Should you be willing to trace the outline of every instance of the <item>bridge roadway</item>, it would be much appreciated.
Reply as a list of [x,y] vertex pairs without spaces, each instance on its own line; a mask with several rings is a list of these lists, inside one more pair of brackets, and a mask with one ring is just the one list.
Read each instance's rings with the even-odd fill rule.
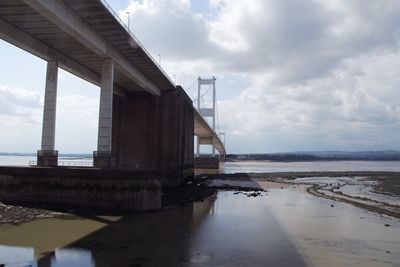
[[[46,202],[53,199],[50,193],[56,194],[60,201],[67,201],[68,195],[64,188],[70,188],[72,179],[76,179],[74,190],[81,195],[75,199],[70,199],[70,203],[84,203],[92,205],[111,205],[133,209],[154,209],[160,206],[160,185],[177,185],[194,174],[194,135],[198,136],[201,144],[213,144],[221,156],[225,154],[225,148],[219,137],[197,111],[182,87],[176,86],[111,8],[104,0],[0,0],[0,38],[39,57],[47,62],[41,148],[38,152],[38,167],[24,170],[0,169],[0,185],[6,188],[11,182],[11,188],[20,190],[10,195],[10,190],[0,190],[0,200],[16,201],[23,199],[37,200],[39,195],[35,191],[47,192],[39,198]],[[55,131],[58,71],[59,67],[79,77],[100,87],[100,99],[99,122],[97,151],[94,151],[94,168],[90,170],[58,171],[59,168],[45,169],[57,166],[58,152],[55,147]],[[116,186],[125,191],[125,199],[131,199],[133,195],[137,203],[130,206],[123,202],[121,195],[106,196],[107,187],[113,188]],[[48,184],[57,183],[63,191],[49,192],[55,189]],[[135,177],[135,183],[128,186],[129,177]],[[98,194],[89,190],[100,187]],[[152,178],[141,180],[140,176]],[[90,185],[89,189],[81,183]],[[106,179],[115,179],[111,183]],[[20,183],[20,187],[15,187],[16,183]],[[22,186],[31,185],[30,189]]]

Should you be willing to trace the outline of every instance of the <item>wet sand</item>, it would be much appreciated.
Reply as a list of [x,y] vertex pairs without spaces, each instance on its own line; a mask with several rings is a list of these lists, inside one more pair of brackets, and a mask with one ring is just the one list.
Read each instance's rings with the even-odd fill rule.
[[[380,214],[384,214],[396,218],[400,218],[400,172],[296,172],[292,173],[288,172],[280,173],[246,173],[224,174],[216,174],[200,175],[204,182],[219,189],[229,189],[234,190],[243,186],[247,190],[261,190],[259,184],[265,181],[273,182],[283,184],[302,184],[307,185],[306,191],[310,194],[332,200],[345,202],[366,210]],[[357,189],[357,193],[352,187]]]
[[296,266],[380,266],[397,267],[400,260],[400,222],[396,219],[365,211],[348,204],[314,196],[306,192],[306,185],[293,185],[263,181],[258,184],[267,191],[256,197],[245,195],[249,192],[220,191],[218,195],[192,205],[145,214],[139,214],[120,217],[98,216],[90,218],[78,218],[74,220],[56,219],[40,219],[17,226],[6,224],[0,226],[0,258],[5,266],[81,266],[85,267],[104,266]]
[[[0,225],[0,264],[7,266],[91,266],[289,266],[377,266],[400,267],[400,220],[395,216],[366,208],[350,201],[356,200],[367,205],[372,204],[359,195],[359,191],[345,191],[346,186],[359,185],[363,179],[371,187],[367,194],[380,194],[376,188],[389,180],[392,185],[397,185],[397,173],[353,173],[345,175],[336,172],[329,175],[323,173],[300,173],[250,174],[222,175],[218,177],[200,176],[198,183],[221,189],[217,194],[195,203],[189,203],[186,197],[176,197],[184,200],[186,204],[156,212],[118,216],[106,216],[100,215],[39,219],[18,225],[6,224]],[[396,186],[387,195],[396,199]],[[383,202],[384,199],[371,199],[372,203]],[[385,208],[385,204],[378,204],[379,208]],[[349,201],[340,198],[351,197]]]
[[[270,190],[271,200],[269,205],[283,227],[290,236],[307,262],[307,266],[399,266],[400,258],[400,225],[399,220],[390,216],[381,215],[361,209],[347,203],[313,196],[306,192],[308,186],[302,185],[287,185],[281,189]],[[268,182],[261,182],[262,187],[272,188]],[[275,187],[281,186],[278,183]],[[281,193],[286,191],[291,193]]]

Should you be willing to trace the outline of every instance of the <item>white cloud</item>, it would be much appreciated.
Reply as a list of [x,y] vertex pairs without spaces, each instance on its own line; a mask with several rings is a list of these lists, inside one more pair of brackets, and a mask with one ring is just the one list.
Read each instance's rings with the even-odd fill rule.
[[[259,79],[237,97],[229,101],[222,101],[220,105],[224,126],[229,129],[236,129],[239,120],[242,125],[242,131],[248,136],[272,133],[292,140],[297,139],[299,148],[303,146],[313,149],[318,139],[324,142],[326,148],[354,149],[387,148],[398,148],[400,139],[398,135],[400,128],[400,119],[398,111],[400,106],[399,89],[400,81],[396,77],[400,77],[400,53],[383,53],[378,56],[372,56],[349,60],[341,65],[328,76],[317,79],[309,80],[300,84],[280,86],[271,85],[270,81]],[[285,147],[283,150],[292,150],[296,148]],[[275,143],[273,139],[264,141]],[[273,150],[282,150],[277,146]]]
[[[236,152],[263,149],[267,150],[352,149],[399,148],[399,99],[398,95],[400,58],[399,48],[400,26],[397,21],[400,16],[400,2],[396,0],[335,0],[252,0],[209,0],[210,14],[192,14],[188,2],[158,0],[134,1],[127,9],[133,12],[137,21],[134,31],[152,53],[162,53],[164,69],[179,76],[181,84],[189,86],[196,77],[216,75],[218,90],[230,90],[218,86],[226,80],[246,80],[243,84],[251,84],[235,95],[219,101],[221,127],[233,136],[235,145],[228,143]],[[249,146],[249,141],[255,142],[255,146]]]
[[[37,121],[38,115],[38,110],[41,106],[42,96],[37,92],[18,87],[11,87],[6,85],[0,84],[0,115],[12,119],[18,119],[22,122],[29,123],[33,123]],[[4,119],[2,123],[5,123]]]
[[77,153],[89,153],[96,150],[97,144],[98,121],[99,103],[99,99],[95,97],[91,97],[75,94],[73,95],[66,95],[58,98],[57,122],[56,129],[56,147],[60,152]]
[[[131,29],[152,55],[162,54],[162,66],[171,75],[176,74],[178,82],[188,88],[198,76],[216,76],[218,93],[221,97],[219,103],[221,127],[227,132],[228,151],[235,152],[330,149],[379,149],[389,148],[400,149],[399,137],[400,103],[399,91],[400,83],[400,23],[400,1],[396,0],[234,0],[209,0],[209,13],[194,14],[189,0],[144,0],[130,2],[130,6],[119,12],[126,22],[126,11],[131,12]],[[83,115],[97,113],[96,101],[74,95],[67,99],[60,98],[61,107],[59,113],[64,123],[65,140],[73,128],[74,120],[93,136],[94,124],[86,128],[85,121],[97,122],[96,115]],[[23,89],[18,93],[2,90],[0,97],[0,112],[2,117],[36,113],[41,96],[29,95]],[[71,149],[79,144],[68,143]],[[9,99],[13,103],[20,106],[10,106]],[[238,91],[238,84],[244,87]]]
[[234,135],[242,135],[242,132],[238,130],[233,130],[232,133]]
[[1,146],[0,151],[19,152],[25,152],[27,148],[32,152],[39,148],[37,145],[40,140],[40,126],[41,116],[42,96],[34,91],[18,87],[11,87],[6,85],[0,84],[0,143]]
[[[33,152],[40,149],[43,107],[43,95],[39,94],[34,91],[23,88],[0,85],[0,126],[1,130],[0,134],[1,146],[0,151],[19,152]],[[64,95],[58,97],[57,102],[56,148],[61,152],[90,152],[90,150],[95,150],[97,139],[98,111],[98,98],[79,95]]]

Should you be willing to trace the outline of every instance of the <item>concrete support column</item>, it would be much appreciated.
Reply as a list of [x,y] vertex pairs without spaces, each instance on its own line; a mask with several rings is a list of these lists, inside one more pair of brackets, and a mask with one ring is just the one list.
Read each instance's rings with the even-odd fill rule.
[[[215,125],[216,113],[216,96],[215,79],[216,81],[215,77],[212,78],[213,92],[213,107],[212,105],[213,112],[212,121],[212,125],[214,132],[216,129]],[[212,155],[214,158],[215,154],[215,147],[213,142],[212,144]]]
[[197,156],[200,156],[200,143],[199,138],[201,137],[197,137],[197,151],[196,149]]
[[[199,101],[201,101],[200,97],[202,96],[200,95],[201,89],[201,79],[202,78],[198,77],[198,90],[197,105],[197,109],[200,113],[200,106],[201,102]],[[200,141],[198,136],[197,139],[197,156],[200,156]]]
[[58,151],[55,150],[55,137],[56,115],[57,90],[58,74],[58,63],[55,61],[49,61],[47,64],[47,69],[45,89],[44,109],[43,116],[42,133],[41,148],[38,152],[37,156],[37,160],[38,166],[58,166]]
[[112,167],[112,157],[111,153],[112,149],[112,121],[113,99],[114,70],[114,62],[110,59],[103,60],[101,80],[100,103],[99,115],[98,138],[98,142],[97,151],[94,152],[94,166],[96,167],[105,168]]

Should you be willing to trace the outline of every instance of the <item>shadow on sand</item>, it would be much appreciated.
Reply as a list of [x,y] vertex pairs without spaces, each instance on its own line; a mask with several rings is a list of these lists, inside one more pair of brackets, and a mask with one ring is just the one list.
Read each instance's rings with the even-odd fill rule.
[[[38,258],[36,266],[43,267],[76,266],[94,266],[98,267],[113,266],[300,266],[307,266],[297,249],[266,205],[267,196],[262,197],[250,198],[244,195],[236,195],[232,192],[218,192],[218,198],[212,197],[194,204],[150,213],[127,215],[115,220],[106,217],[90,216],[86,218],[105,224],[103,227],[78,239],[51,252],[42,251],[35,245],[35,241],[17,240],[11,244],[5,244],[0,238],[0,244],[29,247],[33,247]],[[31,222],[30,231],[34,231],[35,222]],[[37,234],[38,238],[41,234],[38,230]],[[83,258],[90,258],[84,262]]]

